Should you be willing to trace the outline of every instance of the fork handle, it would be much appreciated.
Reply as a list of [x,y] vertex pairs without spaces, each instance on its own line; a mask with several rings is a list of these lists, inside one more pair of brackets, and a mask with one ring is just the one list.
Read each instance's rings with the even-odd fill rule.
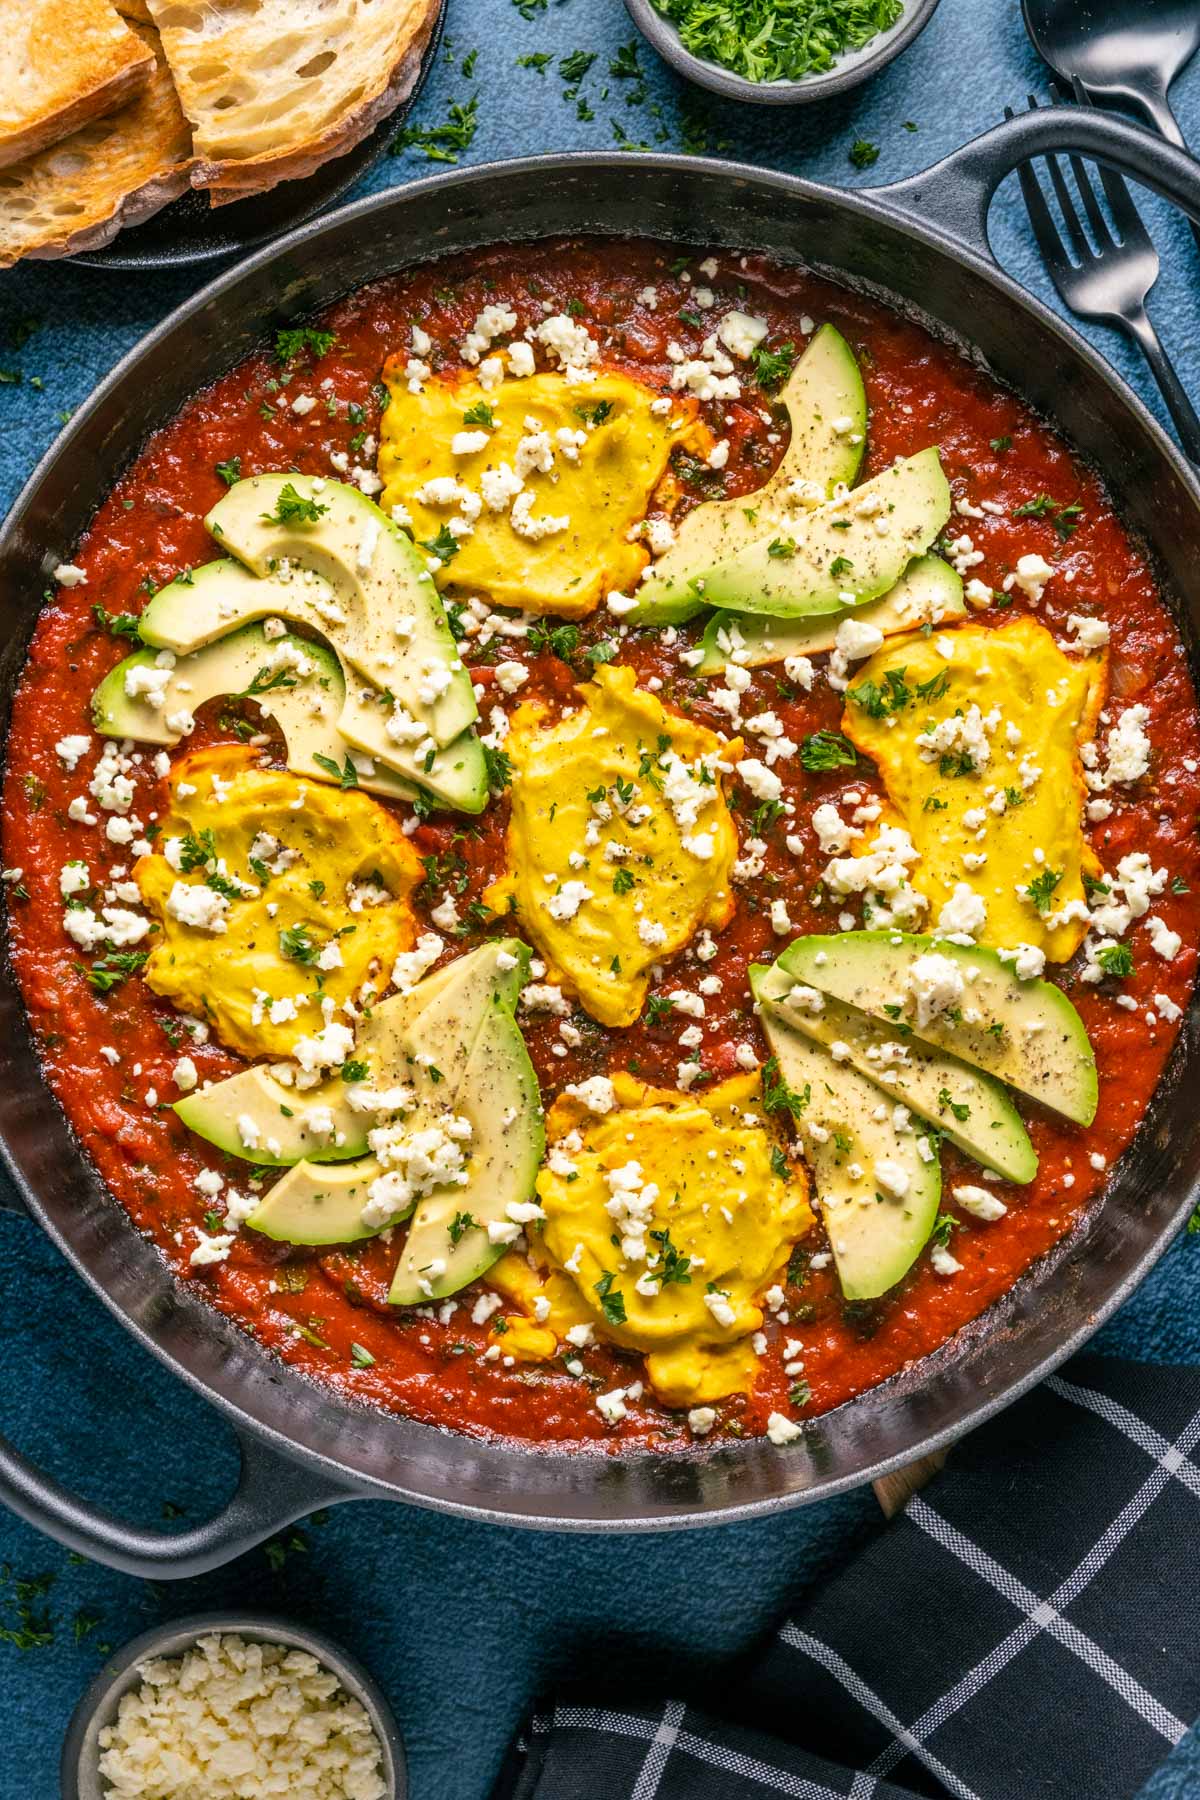
[[1142,307],[1132,314],[1123,315],[1120,323],[1140,348],[1156,380],[1172,418],[1185,453],[1192,462],[1200,465],[1200,419],[1180,381],[1146,310]]

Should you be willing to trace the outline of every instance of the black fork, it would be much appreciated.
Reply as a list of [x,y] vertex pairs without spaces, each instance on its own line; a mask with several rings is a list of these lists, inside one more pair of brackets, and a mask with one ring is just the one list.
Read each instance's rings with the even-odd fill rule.
[[[1099,164],[1097,172],[1113,223],[1106,218],[1087,166],[1075,153],[1067,156],[1091,236],[1086,232],[1058,155],[1044,158],[1067,233],[1069,248],[1046,200],[1032,162],[1023,163],[1017,172],[1035,239],[1044,262],[1064,303],[1078,316],[1121,328],[1139,346],[1160,388],[1187,457],[1200,464],[1200,421],[1146,310],[1146,298],[1159,277],[1159,256],[1142,222],[1122,177]],[[1089,104],[1085,90],[1076,82],[1075,91],[1079,104]],[[1030,95],[1029,108],[1036,111],[1039,102]]]

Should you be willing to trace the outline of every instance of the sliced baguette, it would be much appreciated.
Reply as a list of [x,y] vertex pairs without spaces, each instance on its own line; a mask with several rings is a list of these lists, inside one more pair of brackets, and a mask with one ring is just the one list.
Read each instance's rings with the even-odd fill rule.
[[151,27],[133,27],[154,59],[153,73],[142,91],[120,111],[84,126],[69,139],[21,163],[0,170],[0,267],[7,267],[24,257],[57,258],[95,249],[109,243],[122,227],[139,223],[187,189],[191,137],[165,64],[156,54],[157,38]]
[[419,73],[421,56],[436,24],[442,0],[262,0],[251,10],[240,0],[148,0],[194,139],[193,185],[208,189],[215,205],[311,174],[326,161],[348,151],[410,94]]
[[109,0],[23,0],[0,34],[0,167],[11,166],[65,139],[92,120],[121,108],[148,83],[155,66],[152,53],[120,16]]

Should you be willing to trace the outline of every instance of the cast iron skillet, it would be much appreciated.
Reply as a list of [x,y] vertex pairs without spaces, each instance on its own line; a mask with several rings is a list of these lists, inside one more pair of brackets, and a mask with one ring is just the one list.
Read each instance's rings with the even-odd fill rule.
[[[40,1075],[16,986],[6,964],[0,971],[0,1148],[28,1208],[84,1279],[143,1344],[216,1405],[238,1432],[244,1458],[238,1491],[214,1519],[173,1537],[127,1524],[88,1506],[0,1441],[0,1497],[25,1518],[88,1556],[142,1576],[186,1576],[217,1566],[316,1507],[358,1497],[396,1497],[473,1517],[545,1527],[650,1529],[754,1517],[845,1490],[949,1441],[1014,1398],[1077,1348],[1151,1267],[1200,1195],[1200,1144],[1194,1096],[1200,1075],[1200,1007],[1193,1003],[1165,1078],[1106,1199],[1071,1237],[950,1346],[906,1373],[806,1427],[803,1441],[783,1452],[757,1441],[672,1456],[566,1455],[476,1440],[354,1405],[271,1360],[243,1332],[177,1284],[88,1166]],[[153,428],[281,324],[386,271],[507,236],[519,240],[583,229],[765,250],[874,287],[976,345],[997,375],[1049,416],[1104,474],[1118,509],[1149,546],[1182,623],[1195,676],[1200,625],[1200,482],[1135,397],[1079,336],[997,270],[988,257],[985,216],[1001,177],[1029,154],[1069,146],[1122,167],[1200,219],[1200,165],[1136,127],[1086,110],[1050,109],[1003,124],[919,177],[872,193],[849,194],[748,167],[688,158],[593,155],[539,158],[443,175],[354,205],[297,232],[211,284],[146,337],[98,389],[33,475],[0,534],[0,703],[7,707],[50,568],[71,549],[98,501]]]

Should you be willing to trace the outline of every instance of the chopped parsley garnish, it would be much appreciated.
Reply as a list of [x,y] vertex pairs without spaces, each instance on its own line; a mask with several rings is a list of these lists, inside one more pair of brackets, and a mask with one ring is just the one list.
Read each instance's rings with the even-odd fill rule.
[[348,1060],[341,1065],[340,1073],[342,1081],[349,1084],[362,1082],[367,1079],[369,1072],[369,1065],[363,1060]]
[[690,1258],[680,1253],[670,1240],[669,1229],[649,1231],[649,1237],[659,1245],[659,1254],[655,1266],[647,1271],[652,1279],[657,1279],[661,1290],[671,1284],[691,1285]]
[[594,1286],[594,1290],[598,1295],[605,1318],[609,1324],[616,1325],[624,1324],[627,1318],[625,1302],[623,1294],[613,1286],[616,1279],[615,1273],[606,1271]]
[[292,483],[284,483],[280,491],[275,512],[261,515],[266,522],[276,524],[315,524],[328,510],[328,506],[301,495]]
[[281,929],[279,933],[279,945],[281,954],[286,958],[305,965],[311,965],[315,963],[320,952],[320,946],[313,942],[310,933],[310,928],[305,922],[296,926]]
[[631,870],[624,868],[618,868],[613,875],[612,892],[617,895],[622,895],[629,892],[634,888],[636,879]]
[[351,1362],[355,1367],[364,1368],[374,1366],[376,1360],[372,1353],[355,1341],[350,1347]]
[[295,688],[297,679],[287,668],[271,669],[268,665],[258,670],[248,687],[234,698],[251,698],[277,690]]
[[463,424],[469,426],[480,426],[490,430],[495,426],[495,416],[492,406],[484,401],[478,401],[463,413]]
[[1050,495],[1043,493],[1013,510],[1013,517],[1018,518],[1030,517],[1048,519],[1061,539],[1066,542],[1078,527],[1083,515],[1083,510],[1080,502],[1064,503],[1056,502]]
[[465,103],[453,102],[448,105],[446,122],[430,127],[405,127],[397,134],[390,147],[392,154],[400,154],[409,148],[421,150],[428,161],[457,164],[458,152],[470,148],[478,127],[478,93]]
[[654,0],[655,8],[674,24],[685,47],[695,55],[719,64],[751,81],[794,80],[831,69],[842,52],[858,49],[897,22],[903,11],[903,0],[824,0],[824,4],[779,6],[776,0]]
[[965,776],[975,772],[976,765],[971,754],[965,750],[942,754],[939,759],[939,774],[943,777],[953,778]]
[[1028,884],[1027,895],[1039,913],[1046,913],[1050,907],[1054,894],[1062,879],[1062,872],[1044,869]]
[[948,1110],[959,1123],[965,1122],[970,1116],[970,1108],[968,1104],[955,1102],[948,1089],[943,1088],[939,1091],[938,1098],[939,1109]]
[[792,372],[796,358],[795,345],[790,342],[773,350],[763,345],[757,346],[751,353],[751,362],[760,387],[768,392],[773,392],[783,385]]
[[839,732],[821,730],[806,736],[801,743],[800,760],[804,770],[811,772],[826,772],[845,766],[855,766],[857,759],[856,752],[853,745]]
[[959,1223],[951,1214],[939,1213],[936,1219],[929,1241],[931,1247],[947,1248],[953,1231]]
[[669,996],[661,994],[653,994],[647,998],[644,1023],[649,1026],[657,1025],[670,1015],[674,1008],[674,1002]]
[[115,636],[122,636],[134,641],[140,642],[139,622],[137,616],[129,613],[111,614],[99,603],[93,605],[92,610],[97,626]]
[[436,535],[431,540],[419,540],[421,547],[427,550],[444,564],[448,564],[457,555],[460,548],[459,541],[449,529],[447,525],[443,524]]
[[1134,973],[1134,956],[1127,944],[1113,942],[1101,944],[1096,953],[1096,960],[1106,975],[1118,978],[1127,978]]
[[[140,970],[147,960],[148,952],[140,951],[111,952],[96,960],[86,972],[87,981],[93,990],[101,994],[107,994],[117,987],[130,975]],[[76,964],[79,973],[85,973],[84,965]]]
[[336,341],[336,333],[305,325],[304,327],[281,329],[275,333],[275,357],[280,364],[285,365],[306,350],[314,360],[323,356],[331,349]]
[[448,1228],[448,1232],[452,1245],[456,1247],[468,1231],[481,1229],[478,1222],[470,1212],[464,1211],[457,1211]]
[[948,670],[942,670],[928,680],[917,684],[916,691],[918,698],[924,701],[932,701],[942,698],[948,691],[950,684],[950,675]]
[[794,539],[775,538],[767,547],[767,553],[770,558],[777,559],[789,559],[795,555],[797,546]]
[[935,812],[948,809],[948,802],[931,795],[924,800],[922,810],[925,812]]
[[501,792],[511,784],[512,770],[511,760],[508,754],[483,743],[488,790],[494,794]]
[[214,465],[214,472],[228,488],[234,485],[241,479],[242,461],[240,455]]
[[358,772],[348,752],[340,769],[336,761],[322,754],[313,752],[313,761],[344,789],[358,788]]
[[181,873],[190,873],[199,868],[207,868],[216,864],[217,856],[214,834],[211,828],[205,828],[198,834],[189,832],[181,839],[179,853],[179,868]]
[[528,633],[527,641],[530,648],[536,653],[549,650],[562,661],[569,661],[578,651],[580,633],[577,624],[566,623],[549,629],[542,626],[532,626]]
[[576,415],[588,425],[594,428],[606,421],[611,415],[614,409],[612,400],[602,400],[591,406],[576,406],[574,410]]
[[990,439],[990,447],[996,454],[1003,454],[1012,448],[1013,439],[1009,434]]
[[788,1160],[784,1151],[778,1145],[771,1147],[770,1156],[770,1163],[773,1174],[780,1179],[787,1180],[790,1173]]
[[829,574],[833,579],[837,579],[851,571],[853,567],[852,561],[844,555],[839,555],[830,563]]
[[554,53],[542,52],[540,53],[526,53],[516,58],[516,66],[531,69],[540,74],[544,74],[547,67],[554,61]]
[[801,1116],[811,1100],[811,1090],[807,1083],[802,1091],[798,1093],[789,1087],[780,1070],[777,1057],[772,1056],[762,1068],[761,1076],[762,1104],[766,1113],[785,1112],[796,1118]]
[[564,81],[570,84],[578,84],[586,76],[596,59],[596,52],[577,50],[559,57],[558,71]]
[[863,170],[872,166],[877,162],[880,154],[880,146],[872,141],[859,137],[853,141],[848,150],[849,161],[856,169]]
[[858,687],[847,690],[847,697],[870,717],[878,719],[901,710],[912,701],[912,692],[904,679],[905,669],[887,670],[882,687],[873,680],[864,681]]

